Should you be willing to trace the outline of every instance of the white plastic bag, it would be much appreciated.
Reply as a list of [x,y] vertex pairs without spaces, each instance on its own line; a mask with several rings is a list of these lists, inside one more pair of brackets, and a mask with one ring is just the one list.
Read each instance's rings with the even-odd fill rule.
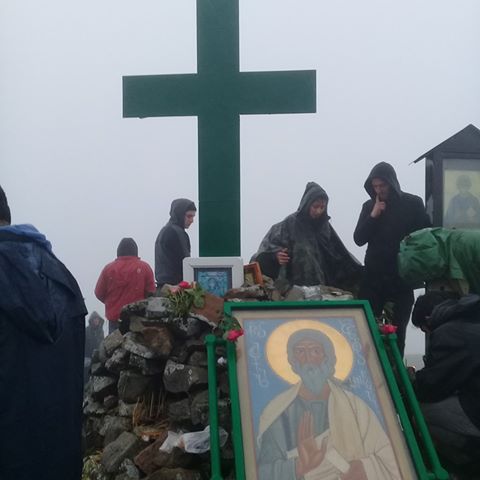
[[[169,431],[166,439],[160,448],[160,450],[170,453],[174,447],[184,448],[185,452],[197,454],[204,453],[210,450],[210,428],[208,425],[203,431],[184,433],[182,434]],[[219,427],[220,446],[223,447],[228,439],[228,433],[223,428]]]

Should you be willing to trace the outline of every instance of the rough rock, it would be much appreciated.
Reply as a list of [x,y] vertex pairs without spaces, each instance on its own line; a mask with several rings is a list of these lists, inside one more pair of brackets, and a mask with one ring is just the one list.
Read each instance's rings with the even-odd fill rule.
[[136,406],[136,403],[125,403],[124,401],[120,400],[119,399],[118,406],[118,415],[124,417],[132,417],[134,411]]
[[120,434],[126,431],[131,431],[132,427],[132,422],[130,418],[122,417],[118,417],[108,415],[104,417],[104,422],[101,429],[99,433],[104,437],[104,445],[107,445],[118,438]]
[[163,297],[149,297],[147,301],[146,311],[146,315],[145,315],[147,319],[159,319],[164,318],[169,316],[168,305],[169,307],[169,302],[167,298]]
[[163,379],[166,390],[172,393],[177,393],[188,392],[195,386],[208,384],[208,373],[206,368],[190,366],[178,363],[168,360],[166,364]]
[[207,358],[207,354],[206,352],[202,352],[196,351],[198,352],[193,352],[190,356],[187,363],[190,365],[194,366],[207,367],[208,363]]
[[123,348],[131,353],[142,357],[148,359],[167,358],[171,352],[172,348],[172,341],[171,336],[167,329],[163,327],[148,327],[141,333],[134,333],[130,332],[124,335],[124,339]]
[[102,465],[108,473],[113,473],[117,471],[123,461],[127,458],[132,458],[142,449],[143,443],[134,434],[127,432],[123,432],[117,439],[106,446],[103,452],[101,460]]
[[111,357],[105,362],[105,367],[108,371],[113,373],[118,374],[127,367],[130,353],[122,348],[117,348],[113,353]]
[[190,402],[188,398],[186,398],[181,400],[173,402],[168,405],[168,416],[170,421],[174,424],[180,422],[182,423],[190,421],[191,415]]
[[107,396],[116,394],[116,385],[117,381],[115,378],[104,376],[95,376],[91,378],[92,391],[92,395],[94,399],[98,401],[102,401]]
[[130,354],[129,362],[129,366],[130,366],[138,370],[144,375],[155,375],[163,373],[165,362],[157,359],[147,359],[140,356],[134,354]]
[[154,383],[154,377],[147,377],[128,370],[125,370],[120,373],[118,384],[118,395],[121,400],[127,403],[134,403],[147,392],[150,391]]
[[110,334],[105,338],[103,343],[104,345],[107,357],[110,357],[114,351],[115,350],[121,346],[123,342],[123,336],[120,331],[117,329],[115,331]]
[[168,432],[165,430],[160,437],[147,447],[140,451],[136,457],[134,458],[134,462],[144,473],[149,474],[153,472],[159,468],[155,463],[155,459],[157,455],[159,455],[160,450],[159,449],[162,445],[167,437]]

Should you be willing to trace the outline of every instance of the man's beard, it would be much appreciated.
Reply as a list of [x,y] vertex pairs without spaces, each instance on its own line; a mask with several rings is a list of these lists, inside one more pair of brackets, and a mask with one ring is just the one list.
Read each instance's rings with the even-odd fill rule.
[[326,382],[330,377],[332,373],[328,365],[324,363],[320,365],[307,363],[303,365],[296,365],[294,370],[300,377],[304,386],[310,391],[316,395],[320,394]]

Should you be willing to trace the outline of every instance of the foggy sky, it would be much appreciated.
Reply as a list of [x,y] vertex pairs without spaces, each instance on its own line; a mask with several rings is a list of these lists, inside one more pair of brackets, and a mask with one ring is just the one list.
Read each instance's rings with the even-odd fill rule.
[[[7,193],[14,223],[32,223],[51,240],[56,254],[69,268],[80,283],[88,308],[104,314],[103,307],[94,297],[93,288],[103,266],[115,258],[117,244],[124,235],[136,238],[140,256],[153,266],[154,238],[167,219],[171,199],[182,196],[198,201],[196,118],[122,119],[122,76],[196,72],[195,0],[114,0],[71,2],[56,0],[1,0],[0,5],[0,183]],[[408,165],[412,160],[471,123],[480,127],[480,32],[478,28],[480,1],[415,0],[375,0],[329,2],[316,0],[240,0],[240,50],[242,71],[313,69],[317,71],[317,114],[245,116],[241,117],[242,257],[247,262],[269,227],[296,209],[307,181],[316,181],[329,192],[331,222],[352,253],[363,260],[364,250],[354,246],[352,235],[362,203],[368,198],[362,186],[373,164],[387,160],[396,168],[402,189],[424,197],[424,164]],[[198,254],[198,231],[195,223],[189,232],[194,256]],[[407,343],[407,351],[417,351],[422,341],[418,335]]]

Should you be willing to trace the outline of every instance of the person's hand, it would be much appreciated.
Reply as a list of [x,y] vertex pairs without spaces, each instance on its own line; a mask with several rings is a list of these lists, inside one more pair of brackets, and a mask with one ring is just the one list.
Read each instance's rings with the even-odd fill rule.
[[380,200],[378,196],[378,194],[376,197],[374,206],[370,215],[373,218],[377,218],[385,211],[386,207],[386,202]]
[[368,480],[363,464],[360,460],[354,460],[350,462],[350,467],[348,471],[339,477],[342,480]]
[[300,420],[297,431],[297,448],[299,456],[296,463],[296,474],[297,478],[302,478],[304,475],[320,465],[325,457],[327,445],[327,438],[323,439],[321,447],[319,448],[314,437],[314,426],[313,417],[310,412],[305,412]]
[[287,248],[283,248],[283,249],[277,252],[276,256],[277,260],[280,265],[287,265],[290,260],[290,258],[288,254],[288,250]]

